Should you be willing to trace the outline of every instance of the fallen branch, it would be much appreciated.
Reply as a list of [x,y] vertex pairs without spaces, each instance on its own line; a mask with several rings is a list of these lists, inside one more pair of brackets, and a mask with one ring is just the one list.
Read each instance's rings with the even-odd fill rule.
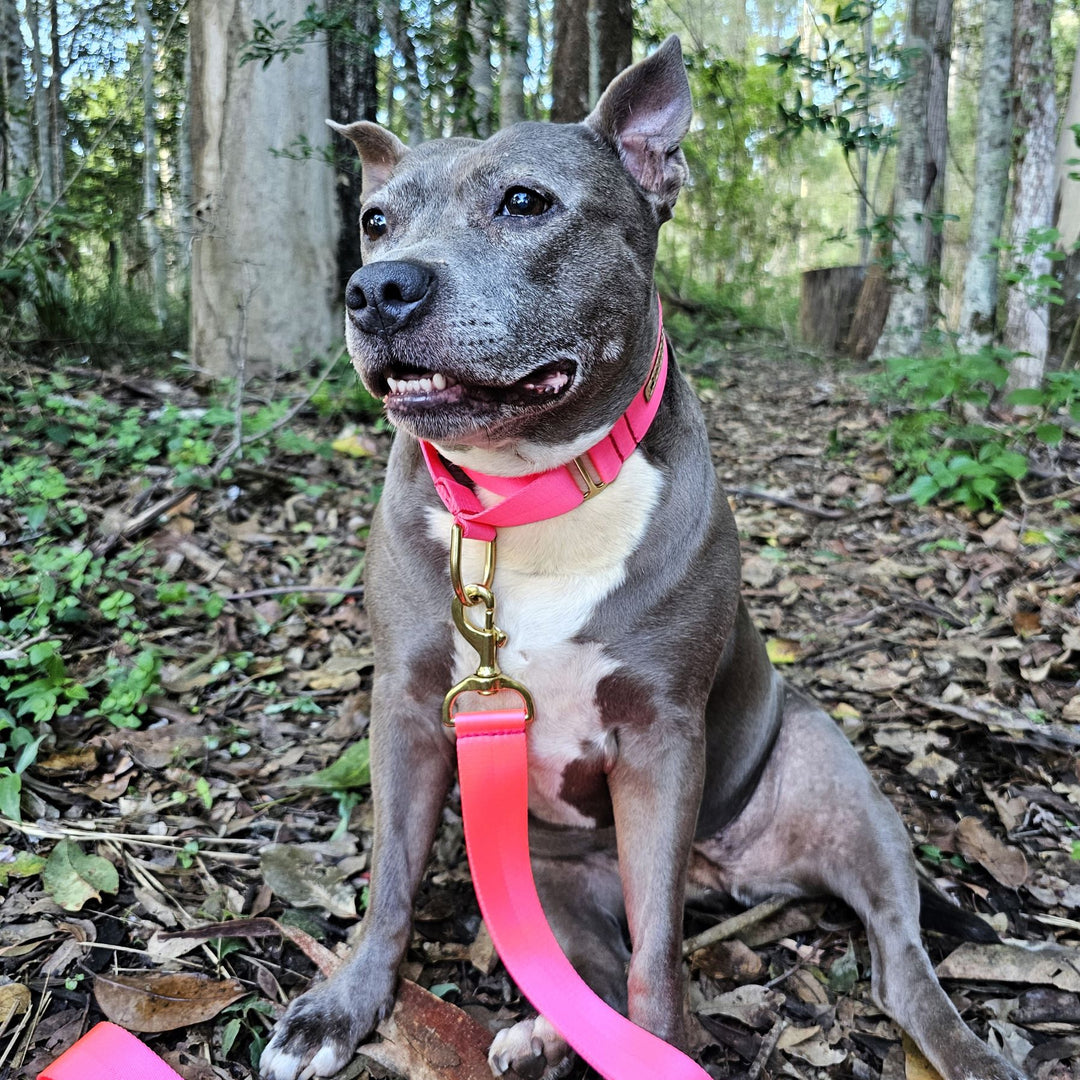
[[751,908],[731,917],[684,941],[682,950],[683,958],[688,957],[698,950],[712,944],[733,938],[747,929],[771,917],[783,908],[791,901],[792,897],[774,896]]
[[730,489],[730,493],[741,497],[771,502],[784,507],[793,509],[808,515],[830,520],[838,520],[848,517],[848,511],[831,509],[801,502],[779,494],[745,487],[737,487]]

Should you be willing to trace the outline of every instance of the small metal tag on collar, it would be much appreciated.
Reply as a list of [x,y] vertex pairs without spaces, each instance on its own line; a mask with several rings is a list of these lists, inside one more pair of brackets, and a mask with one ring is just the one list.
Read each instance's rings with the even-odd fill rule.
[[592,463],[587,454],[574,458],[572,462],[585,486],[583,492],[583,501],[586,501],[601,491],[607,486],[607,482],[598,479],[594,479],[589,467]]

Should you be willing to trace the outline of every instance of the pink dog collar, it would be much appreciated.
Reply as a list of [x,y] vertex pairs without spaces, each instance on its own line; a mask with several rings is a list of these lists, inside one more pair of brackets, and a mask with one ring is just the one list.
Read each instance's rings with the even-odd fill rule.
[[455,478],[434,446],[421,440],[421,450],[439,496],[466,538],[487,541],[495,539],[497,528],[526,524],[558,516],[578,506],[615,479],[626,461],[644,438],[658,410],[666,382],[668,361],[663,329],[663,312],[658,298],[659,315],[657,340],[648,376],[632,402],[607,435],[582,455],[566,464],[547,471],[520,477],[497,477],[466,469],[462,470],[476,486],[506,497],[498,504],[485,510],[474,489]]

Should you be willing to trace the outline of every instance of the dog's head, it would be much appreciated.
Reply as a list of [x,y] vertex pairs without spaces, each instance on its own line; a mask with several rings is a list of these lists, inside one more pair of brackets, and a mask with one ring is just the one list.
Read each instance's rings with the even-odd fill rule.
[[446,447],[566,447],[615,422],[646,376],[657,318],[650,301],[657,229],[669,217],[687,172],[680,144],[691,120],[690,94],[678,38],[671,37],[657,52],[618,75],[582,124],[522,123],[480,141],[453,137],[407,149],[391,132],[368,122],[332,126],[354,142],[363,162],[363,267],[349,279],[345,336],[353,362],[368,389],[383,401],[394,425]]

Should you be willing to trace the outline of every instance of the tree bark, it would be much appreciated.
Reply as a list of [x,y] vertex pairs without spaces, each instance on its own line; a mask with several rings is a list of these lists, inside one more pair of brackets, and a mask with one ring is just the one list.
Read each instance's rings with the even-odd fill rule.
[[[332,35],[329,41],[330,85],[330,116],[343,125],[358,120],[376,121],[378,104],[376,47],[379,33],[378,14],[375,0],[351,0],[351,27],[349,32]],[[339,209],[340,227],[337,248],[337,281],[342,288],[361,261],[361,235],[358,223],[362,183],[358,158],[353,147],[341,138],[332,143],[335,162],[335,188]]]
[[528,59],[530,13],[529,0],[505,0],[504,29],[500,54],[500,126],[504,127],[525,120],[525,97],[524,84],[529,72]]
[[49,95],[44,73],[45,66],[42,48],[40,14],[37,0],[27,0],[27,17],[31,32],[31,68],[33,79],[33,106],[36,164],[38,179],[37,191],[39,199],[48,205],[53,202],[57,194],[56,179],[52,169],[53,159],[49,142]]
[[589,58],[590,54],[588,16],[588,5],[577,0],[554,0],[554,43],[551,67],[552,91],[552,105],[550,118],[553,122],[572,123],[581,121],[589,112]]
[[608,84],[632,62],[634,20],[631,0],[591,0],[590,9],[590,104],[594,105]]
[[1013,84],[1015,96],[1013,130],[1017,132],[1010,237],[1013,257],[1024,277],[1009,286],[1006,298],[1005,346],[1017,354],[1010,367],[1008,389],[1036,387],[1041,383],[1049,345],[1049,306],[1036,281],[1052,269],[1044,245],[1036,245],[1037,251],[1022,251],[1035,230],[1050,228],[1053,219],[1056,112],[1051,35],[1052,0],[1017,0],[1014,21]]
[[944,171],[944,160],[935,160],[935,145],[930,139],[931,117],[936,125],[941,111],[931,95],[947,89],[947,82],[933,76],[942,28],[946,21],[941,6],[948,5],[951,26],[951,0],[911,0],[904,47],[911,52],[910,71],[900,96],[896,183],[894,191],[895,217],[892,273],[893,293],[886,322],[873,354],[879,358],[891,355],[914,355],[921,349],[923,336],[929,324],[931,288],[935,276],[930,262],[934,189]]
[[23,45],[18,8],[15,0],[0,0],[0,190],[14,189],[20,180],[29,173],[33,159],[30,108],[23,68]]
[[979,86],[974,181],[974,194],[957,342],[962,351],[976,351],[994,339],[998,294],[998,241],[1001,235],[1005,212],[1011,156],[1012,128],[1012,100],[1009,94],[1011,75],[1013,23],[1013,0],[988,0],[983,6],[982,68]]
[[491,41],[494,23],[493,0],[472,0],[468,24],[470,72],[468,80],[472,98],[473,110],[471,128],[476,137],[487,138],[492,131],[493,84],[491,60]]
[[338,238],[332,171],[317,160],[301,161],[270,152],[303,136],[318,148],[330,139],[323,122],[329,111],[328,53],[316,43],[265,70],[257,63],[238,64],[242,44],[252,37],[253,18],[301,19],[307,0],[192,0],[189,9],[192,66],[191,123],[192,161],[197,233],[193,241],[191,294],[191,350],[193,363],[219,378],[291,370],[326,351],[339,336],[334,257]]
[[403,62],[404,112],[408,134],[406,142],[414,147],[424,140],[423,107],[424,94],[420,81],[416,52],[398,0],[389,0],[382,8],[387,29]]
[[1080,182],[1072,177],[1080,174],[1080,165],[1068,163],[1080,159],[1080,148],[1074,126],[1080,125],[1080,50],[1078,48],[1074,62],[1067,105],[1058,140],[1055,174],[1055,225],[1059,234],[1058,244],[1068,257],[1056,263],[1054,271],[1062,287],[1063,304],[1051,315],[1050,353],[1064,366],[1071,366],[1075,361],[1078,347],[1076,330],[1080,322],[1080,251],[1075,250],[1080,237]]
[[143,193],[142,215],[151,270],[153,307],[159,327],[164,325],[166,315],[168,283],[165,250],[158,222],[159,207],[158,194],[159,167],[157,155],[157,141],[155,75],[156,52],[153,23],[147,0],[136,0],[136,14],[142,36],[141,50],[143,105]]

